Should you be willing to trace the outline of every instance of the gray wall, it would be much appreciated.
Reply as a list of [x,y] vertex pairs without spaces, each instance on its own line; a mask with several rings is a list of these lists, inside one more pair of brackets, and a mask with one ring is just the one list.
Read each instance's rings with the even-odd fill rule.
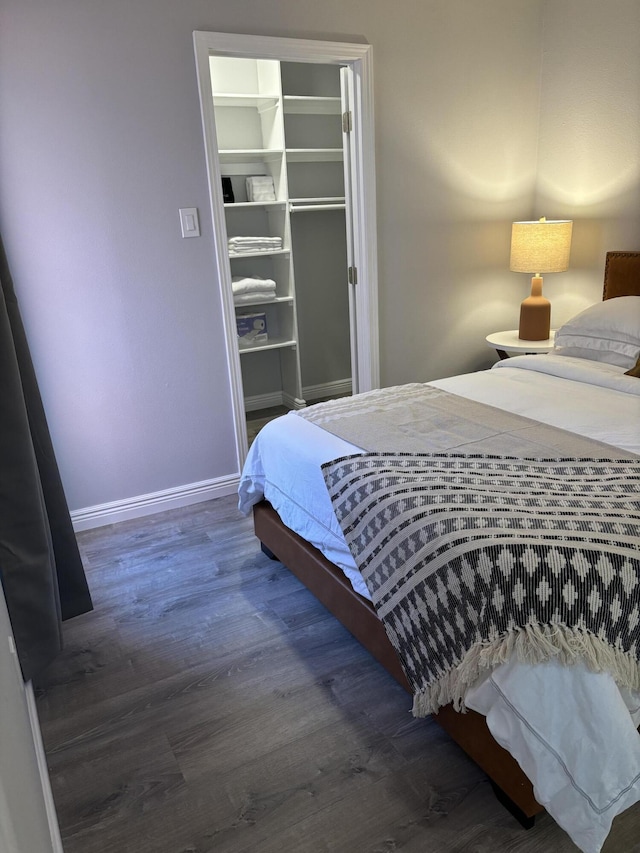
[[348,286],[346,282],[347,256],[345,215],[342,211],[305,212],[291,215],[291,225],[295,278],[302,388],[351,379],[351,365]]
[[601,298],[604,257],[607,250],[640,250],[640,0],[619,0],[603,3],[598,0],[572,0],[572,2],[549,3],[545,13],[545,35],[542,62],[542,107],[540,123],[536,213],[575,219],[570,270],[561,275],[545,277],[545,290],[555,312],[563,317],[587,306]]
[[[597,180],[601,189],[628,167],[627,199],[614,194],[601,209],[579,195],[549,197],[559,153],[552,134],[573,139],[580,120],[589,139],[604,103],[579,81],[583,72],[599,79],[599,68],[607,68],[606,85],[615,93],[622,74],[637,96],[637,1],[623,0],[451,0],[329,0],[316,4],[287,0],[112,0],[102,3],[73,0],[4,0],[0,35],[0,224],[13,270],[69,502],[73,510],[235,473],[235,455],[191,33],[195,29],[368,42],[374,50],[382,384],[429,379],[489,365],[493,359],[483,340],[488,332],[514,326],[529,283],[507,270],[510,221],[535,215],[574,215],[579,245],[605,220],[597,247],[586,253],[570,284],[594,302],[606,248],[631,248],[637,232],[638,165],[619,147]],[[199,207],[203,238],[181,240],[177,209]],[[638,153],[637,120],[628,143]],[[559,306],[568,316],[573,305],[569,296]],[[565,124],[566,106],[573,105],[573,122]],[[600,45],[590,58],[584,43]],[[624,119],[607,111],[607,121]]]

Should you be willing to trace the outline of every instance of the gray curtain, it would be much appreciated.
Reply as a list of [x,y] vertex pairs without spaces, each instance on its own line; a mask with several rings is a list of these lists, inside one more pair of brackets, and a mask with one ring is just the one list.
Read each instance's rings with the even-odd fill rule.
[[34,679],[62,649],[61,621],[91,610],[92,604],[54,453],[43,407],[3,246],[0,241],[0,579],[4,591],[24,680]]

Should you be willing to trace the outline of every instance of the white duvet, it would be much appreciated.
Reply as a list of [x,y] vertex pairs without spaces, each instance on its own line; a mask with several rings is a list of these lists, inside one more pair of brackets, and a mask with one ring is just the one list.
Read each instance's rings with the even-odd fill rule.
[[[467,705],[485,715],[492,734],[516,758],[532,781],[537,799],[585,853],[599,853],[614,816],[640,799],[640,740],[636,728],[640,722],[640,696],[619,690],[609,675],[590,673],[583,667],[562,667],[552,662],[532,668],[513,661],[498,668],[468,693]],[[538,420],[640,454],[640,380],[623,374],[625,369],[607,364],[550,354],[545,356],[523,356],[498,362],[492,370],[458,376],[429,383],[444,390]],[[336,521],[320,469],[321,463],[363,450],[290,413],[265,425],[252,445],[243,470],[239,490],[239,508],[246,513],[262,498],[268,499],[285,524],[321,550],[330,561],[342,568],[358,593],[370,598]]]

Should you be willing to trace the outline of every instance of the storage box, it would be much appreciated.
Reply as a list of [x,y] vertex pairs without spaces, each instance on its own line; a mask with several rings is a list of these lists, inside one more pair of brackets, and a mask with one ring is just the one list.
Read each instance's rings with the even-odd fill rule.
[[266,313],[262,312],[255,312],[255,313],[236,315],[237,330],[239,345],[245,347],[251,346],[268,341]]

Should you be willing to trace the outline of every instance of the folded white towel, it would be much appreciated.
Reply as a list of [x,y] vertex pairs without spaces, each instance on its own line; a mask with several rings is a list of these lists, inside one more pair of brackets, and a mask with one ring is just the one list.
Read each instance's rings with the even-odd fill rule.
[[275,201],[276,199],[273,177],[269,176],[252,176],[246,178],[246,189],[248,201]]
[[250,304],[270,301],[276,298],[276,291],[274,287],[274,290],[262,292],[248,292],[246,293],[234,294],[234,304],[237,305],[251,303]]
[[257,243],[239,244],[230,244],[229,251],[236,252],[259,250],[273,251],[282,248],[281,244],[270,244],[255,242]]
[[282,249],[282,237],[273,238],[263,237],[235,237],[229,239],[228,244],[229,253],[238,254],[250,252],[261,252],[259,251],[270,252],[277,251]]
[[236,255],[249,255],[253,253],[262,252],[266,253],[277,251],[276,246],[242,246],[235,249],[229,249],[229,253],[231,256]]
[[282,237],[254,236],[236,236],[229,238],[228,242],[230,246],[257,245],[282,245]]
[[239,294],[249,293],[268,292],[275,291],[276,287],[276,282],[272,279],[256,277],[248,277],[234,276],[232,279],[232,288],[234,295]]
[[248,255],[254,253],[265,253],[265,254],[274,252],[274,247],[260,246],[253,246],[249,247],[244,247],[229,251],[229,256],[239,256]]

